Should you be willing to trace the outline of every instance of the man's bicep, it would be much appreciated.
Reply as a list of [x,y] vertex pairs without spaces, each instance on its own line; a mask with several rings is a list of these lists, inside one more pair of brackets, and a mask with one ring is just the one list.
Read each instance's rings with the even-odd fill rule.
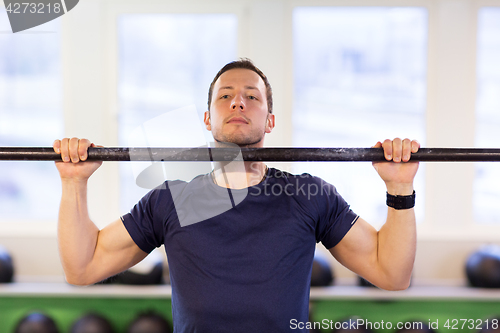
[[95,278],[97,282],[121,272],[133,266],[146,257],[148,253],[144,252],[134,241],[125,227],[121,219],[118,219],[108,225],[99,232],[97,243],[92,266],[90,269],[97,273]]
[[360,217],[347,233],[337,245],[329,249],[332,255],[343,265],[355,273],[368,279],[369,276],[373,274],[376,269],[377,257],[377,232],[375,228],[361,218]]

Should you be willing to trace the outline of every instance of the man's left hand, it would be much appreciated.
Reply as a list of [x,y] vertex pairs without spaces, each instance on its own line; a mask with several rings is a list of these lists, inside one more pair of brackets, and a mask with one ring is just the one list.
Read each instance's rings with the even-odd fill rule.
[[410,161],[411,153],[415,153],[420,149],[420,144],[415,140],[406,139],[402,140],[397,138],[393,140],[386,139],[383,143],[378,141],[374,148],[383,148],[385,157],[388,162],[373,162],[374,167],[382,179],[386,184],[388,193],[394,195],[409,195],[413,193],[413,181],[419,166],[418,162],[405,163]]

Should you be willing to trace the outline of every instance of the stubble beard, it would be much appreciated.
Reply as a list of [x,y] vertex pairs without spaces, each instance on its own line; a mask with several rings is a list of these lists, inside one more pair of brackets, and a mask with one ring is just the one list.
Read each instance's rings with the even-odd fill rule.
[[213,134],[214,140],[219,143],[226,143],[233,144],[237,145],[242,148],[245,147],[250,147],[259,143],[264,139],[265,133],[265,125],[268,121],[267,116],[262,130],[258,129],[252,130],[249,134],[239,133],[233,133],[226,135],[217,130]]
[[219,143],[228,143],[237,145],[240,147],[250,147],[257,144],[263,140],[266,131],[255,131],[247,135],[239,134],[222,135],[224,134],[214,134],[214,140]]

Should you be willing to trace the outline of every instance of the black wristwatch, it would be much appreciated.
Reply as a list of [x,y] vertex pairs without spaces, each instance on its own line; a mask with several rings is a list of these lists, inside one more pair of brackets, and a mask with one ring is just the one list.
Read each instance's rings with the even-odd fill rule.
[[412,195],[403,196],[397,195],[392,195],[387,192],[387,198],[386,202],[387,206],[391,207],[397,210],[408,209],[413,208],[415,205],[415,197],[416,195],[414,190],[412,194]]

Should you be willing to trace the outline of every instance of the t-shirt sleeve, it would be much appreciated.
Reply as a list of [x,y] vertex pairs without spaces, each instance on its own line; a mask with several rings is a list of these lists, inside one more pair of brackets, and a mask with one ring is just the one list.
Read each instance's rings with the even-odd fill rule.
[[316,228],[316,236],[317,242],[322,242],[324,246],[328,249],[332,248],[340,242],[358,219],[360,217],[352,211],[347,203],[337,191],[334,186],[315,176],[313,181],[317,182],[317,186],[322,189],[320,195],[316,195],[316,204],[318,209],[319,219]]
[[164,228],[167,214],[166,210],[171,206],[165,201],[167,194],[169,197],[169,191],[164,189],[154,189],[147,194],[132,208],[130,212],[122,216],[121,219],[130,236],[140,249],[147,253],[162,245],[164,241]]

